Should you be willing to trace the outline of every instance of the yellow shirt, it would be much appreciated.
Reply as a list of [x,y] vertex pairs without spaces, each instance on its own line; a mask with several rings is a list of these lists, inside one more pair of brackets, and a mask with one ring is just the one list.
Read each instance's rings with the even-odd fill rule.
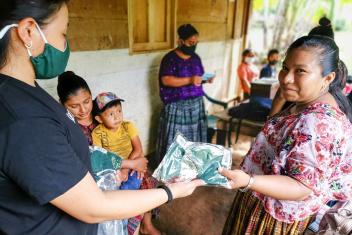
[[92,135],[93,145],[99,146],[120,156],[125,159],[129,159],[128,158],[133,149],[131,140],[138,135],[138,131],[132,123],[124,120],[118,130],[114,131],[108,129],[102,124],[100,124],[93,130]]

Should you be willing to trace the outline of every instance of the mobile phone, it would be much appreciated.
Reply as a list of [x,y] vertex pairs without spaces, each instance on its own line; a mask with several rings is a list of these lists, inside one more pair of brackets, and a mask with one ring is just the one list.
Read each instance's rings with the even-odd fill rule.
[[203,73],[202,79],[203,81],[207,81],[212,78],[215,77],[215,74],[211,73],[205,73],[204,75]]

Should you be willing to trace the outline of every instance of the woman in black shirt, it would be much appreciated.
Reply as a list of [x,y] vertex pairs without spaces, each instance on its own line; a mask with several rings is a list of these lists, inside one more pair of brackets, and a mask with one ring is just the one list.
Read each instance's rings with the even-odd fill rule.
[[48,79],[57,76],[65,70],[70,51],[66,38],[68,18],[67,0],[0,0],[0,7],[0,197],[0,234],[96,234],[98,227],[94,224],[102,221],[132,217],[147,211],[172,199],[189,195],[203,182],[197,181],[186,183],[171,184],[168,188],[132,191],[100,191],[90,173],[88,143],[72,116],[37,84],[35,79]]

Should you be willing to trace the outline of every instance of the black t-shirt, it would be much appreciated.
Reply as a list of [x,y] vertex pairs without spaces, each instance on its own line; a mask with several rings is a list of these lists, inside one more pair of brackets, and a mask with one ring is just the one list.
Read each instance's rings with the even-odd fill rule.
[[0,234],[33,234],[37,235],[44,234],[75,234],[97,234],[97,225],[83,223],[50,204],[49,202],[67,191],[81,180],[90,169],[88,143],[80,128],[66,110],[37,84],[33,87],[16,79],[0,74]]

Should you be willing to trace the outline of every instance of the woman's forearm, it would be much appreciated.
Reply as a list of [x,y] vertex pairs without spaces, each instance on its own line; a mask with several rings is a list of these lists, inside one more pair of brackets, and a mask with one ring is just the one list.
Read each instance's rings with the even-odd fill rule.
[[138,190],[130,191],[132,190],[109,191],[104,191],[105,203],[101,204],[100,213],[96,213],[94,220],[99,222],[114,219],[121,219],[130,218],[137,215],[142,214],[167,202],[168,198],[165,190],[161,189],[149,189],[147,190]]
[[275,95],[274,99],[273,100],[271,109],[268,116],[271,117],[275,115],[276,114],[281,111],[286,102],[285,98],[282,97],[280,93],[280,88]]
[[143,156],[142,151],[134,149],[130,154],[128,158],[129,159],[131,159],[132,160]]
[[288,176],[276,175],[255,175],[253,184],[251,185],[251,189],[262,194],[272,197],[279,200],[286,200],[299,201],[305,199],[308,195],[312,193],[312,190],[307,187],[298,181]]
[[[118,219],[129,218],[141,214],[165,203],[168,199],[168,195],[164,189],[154,189],[131,191],[127,190],[107,191],[102,191],[99,189],[90,173],[87,173],[83,179],[63,194],[50,201],[51,204],[64,211],[68,214],[86,223],[98,223],[104,221]],[[173,198],[177,198],[187,196],[191,194],[197,186],[204,185],[204,182],[200,180],[196,180],[185,183],[176,183],[168,185],[169,188],[172,193]]]
[[126,168],[131,169],[133,165],[133,161],[132,160],[124,159],[123,159],[121,164],[121,168]]
[[248,90],[250,90],[251,86],[250,82],[246,79],[243,81],[245,81],[245,85]]
[[180,87],[192,84],[192,78],[190,77],[182,77],[168,76],[163,76],[161,79],[161,81],[164,86],[173,87]]
[[80,182],[65,193],[51,201],[52,204],[74,217],[86,223],[97,223],[108,220],[129,218],[148,211],[164,203],[168,200],[167,193],[162,189],[153,189],[133,191],[126,190],[108,191],[102,191],[98,188],[91,175],[88,173]]

